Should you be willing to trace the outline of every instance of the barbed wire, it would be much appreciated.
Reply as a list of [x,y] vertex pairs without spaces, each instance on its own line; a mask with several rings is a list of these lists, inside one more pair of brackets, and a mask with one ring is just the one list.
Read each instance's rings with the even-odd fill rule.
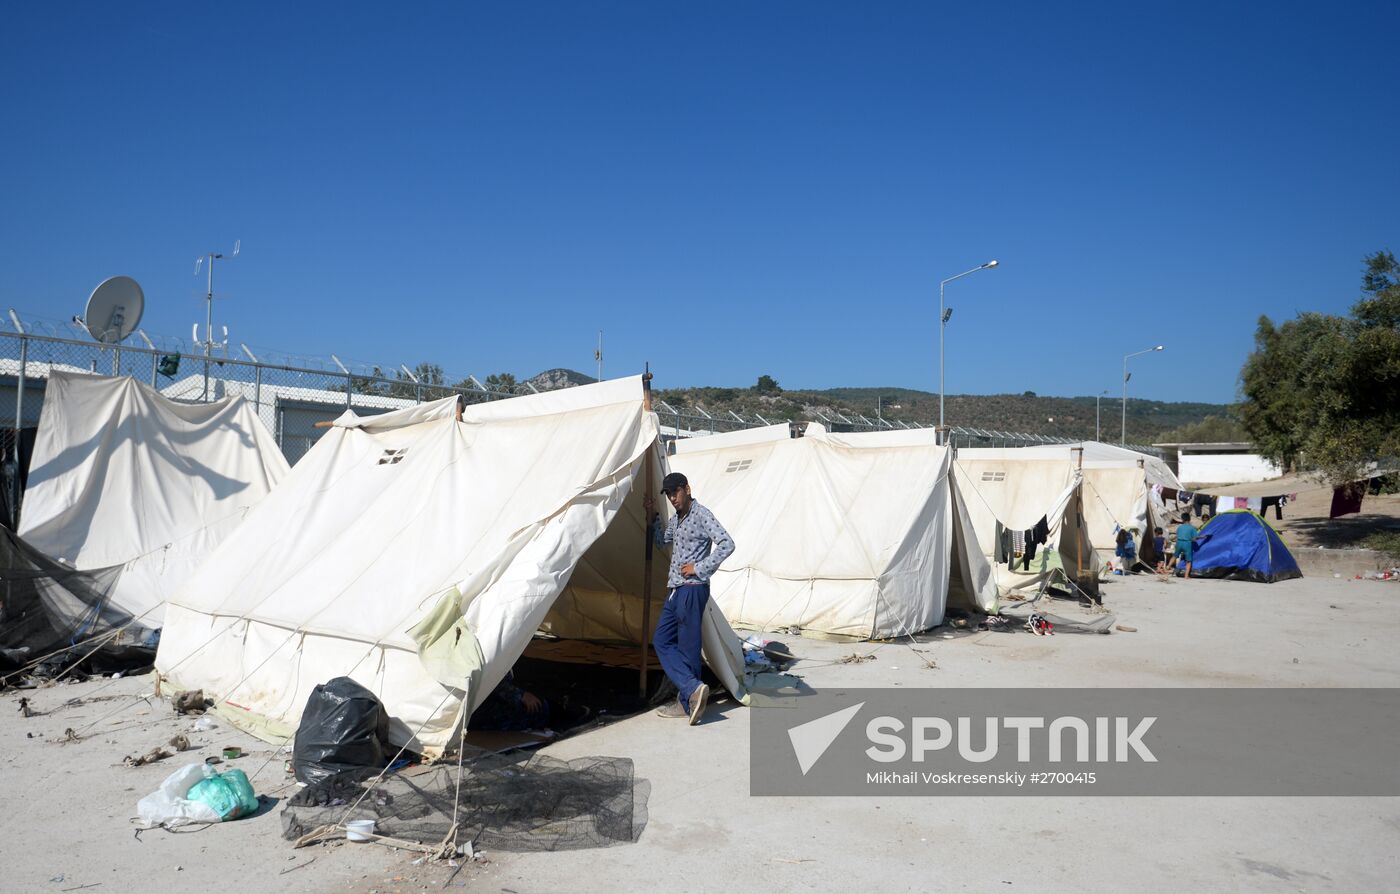
[[[361,414],[374,414],[456,394],[471,404],[550,390],[530,382],[463,376],[449,384],[439,367],[423,364],[411,370],[359,361],[300,355],[245,345],[215,345],[207,356],[201,346],[194,348],[177,338],[137,333],[144,344],[105,345],[92,341],[78,323],[19,317],[22,330],[9,315],[0,315],[0,376],[15,383],[0,400],[0,436],[8,453],[17,429],[36,426],[43,393],[43,384],[52,370],[130,376],[181,402],[208,402],[239,394],[254,405],[290,462],[295,462],[325,430],[314,426],[347,408]],[[834,431],[855,432],[927,429],[929,424],[822,408],[807,408],[808,419],[769,418],[759,413],[710,412],[702,406],[674,406],[662,400],[656,407],[665,435],[675,437],[697,436],[779,424],[800,425],[813,420]],[[969,427],[949,427],[946,440],[954,447],[1076,444],[1075,438]],[[1145,445],[1129,445],[1130,449],[1156,456],[1161,452]],[[16,383],[27,380],[22,399]]]

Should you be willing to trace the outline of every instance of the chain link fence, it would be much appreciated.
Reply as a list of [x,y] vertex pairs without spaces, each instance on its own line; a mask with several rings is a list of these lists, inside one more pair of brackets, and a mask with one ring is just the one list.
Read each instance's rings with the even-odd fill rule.
[[[247,399],[270,430],[289,463],[296,463],[325,431],[315,424],[334,418],[347,408],[361,415],[375,414],[457,394],[470,404],[538,392],[532,384],[488,385],[470,376],[455,385],[426,381],[406,368],[387,376],[381,368],[343,362],[338,358],[296,358],[290,362],[272,362],[239,345],[240,357],[217,345],[207,354],[171,339],[152,340],[143,332],[138,333],[145,346],[105,345],[92,341],[79,326],[46,322],[24,323],[11,311],[11,329],[0,329],[0,456],[4,456],[4,511],[11,520],[23,487],[50,371],[133,377],[174,400],[193,403],[214,401],[237,395]],[[731,412],[712,414],[701,407],[676,407],[659,400],[656,407],[664,438],[684,438],[785,423],[798,431],[808,420],[770,419]],[[948,429],[947,442],[956,447],[1074,443],[1074,439],[956,427]],[[893,419],[815,412],[813,420],[834,431],[853,432],[927,427]],[[1134,450],[1157,455],[1155,448],[1131,445]]]

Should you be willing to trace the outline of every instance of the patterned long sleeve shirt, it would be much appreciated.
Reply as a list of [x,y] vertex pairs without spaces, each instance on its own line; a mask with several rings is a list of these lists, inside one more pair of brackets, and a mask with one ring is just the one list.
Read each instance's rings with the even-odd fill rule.
[[[674,588],[691,583],[707,583],[723,561],[733,553],[735,548],[733,539],[708,509],[693,500],[685,517],[673,515],[664,527],[656,526],[655,541],[660,546],[672,546],[667,587]],[[681,570],[686,563],[694,563],[696,573],[688,579]]]

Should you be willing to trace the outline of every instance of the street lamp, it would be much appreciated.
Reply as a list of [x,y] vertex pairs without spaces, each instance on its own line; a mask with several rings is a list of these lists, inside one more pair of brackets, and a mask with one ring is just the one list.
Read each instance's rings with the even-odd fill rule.
[[1158,345],[1153,348],[1125,355],[1123,361],[1123,382],[1122,417],[1120,439],[1120,445],[1126,446],[1126,410],[1127,386],[1129,375],[1127,368],[1127,360],[1132,357],[1164,350],[1164,345]]
[[939,432],[944,432],[945,363],[944,358],[944,346],[946,325],[951,315],[951,308],[945,308],[944,291],[946,284],[953,281],[981,270],[995,268],[1000,263],[994,259],[977,267],[951,277],[940,282],[940,336],[939,343],[940,377]]
[[1101,398],[1109,393],[1106,388],[1096,396],[1096,441],[1101,441],[1101,428],[1100,424],[1101,416]]

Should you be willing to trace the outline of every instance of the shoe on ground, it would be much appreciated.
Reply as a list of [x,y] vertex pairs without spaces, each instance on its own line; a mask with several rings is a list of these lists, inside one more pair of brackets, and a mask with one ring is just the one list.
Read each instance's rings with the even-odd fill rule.
[[690,698],[689,725],[696,725],[703,715],[710,692],[709,687],[701,682],[696,688]]
[[689,716],[689,712],[683,707],[679,701],[673,699],[656,711],[657,716],[671,718],[684,718]]

